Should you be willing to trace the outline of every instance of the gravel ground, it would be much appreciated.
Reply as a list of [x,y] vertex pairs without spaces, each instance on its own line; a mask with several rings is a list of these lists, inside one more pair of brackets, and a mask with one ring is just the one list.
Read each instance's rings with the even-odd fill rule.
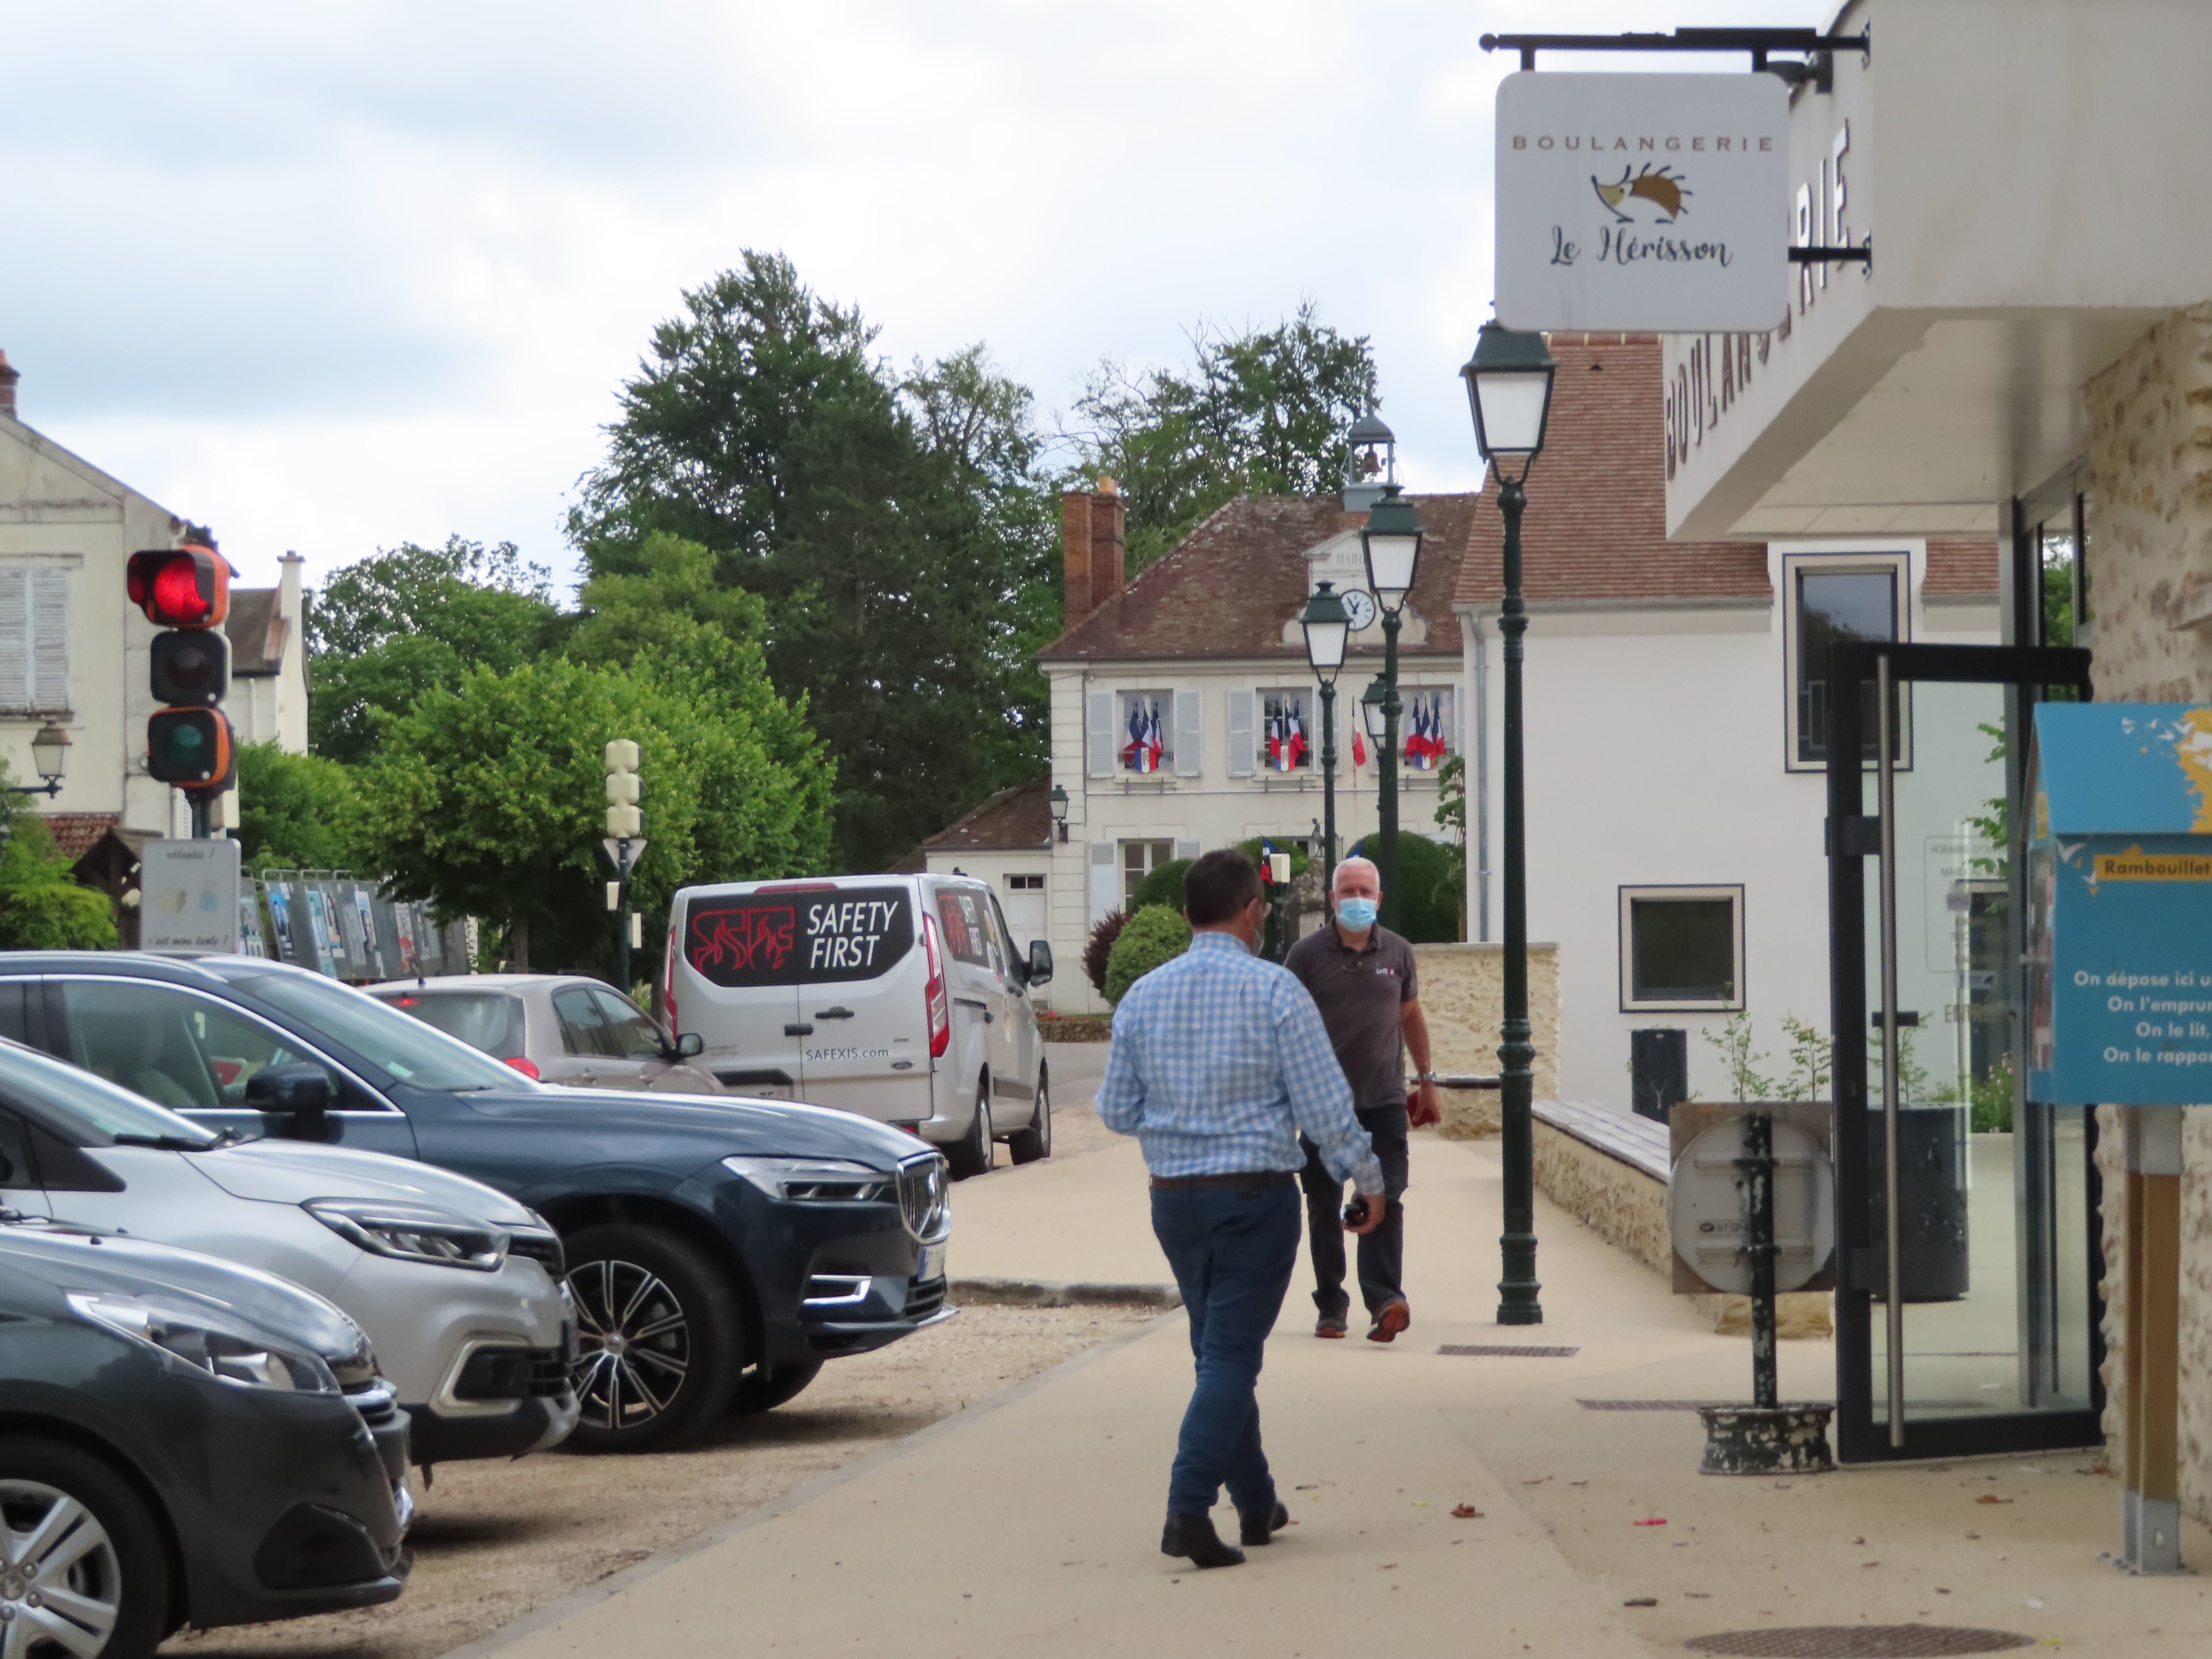
[[161,1652],[205,1659],[232,1654],[315,1656],[315,1659],[430,1659],[528,1612],[988,1397],[1159,1314],[1158,1309],[1112,1307],[1044,1309],[989,1306],[964,1309],[957,1318],[875,1353],[835,1361],[797,1401],[765,1415],[732,1419],[690,1449],[665,1455],[611,1459],[554,1452],[513,1462],[485,1462],[441,1465],[410,1536],[416,1564],[406,1593],[388,1607],[276,1624],[179,1634]]

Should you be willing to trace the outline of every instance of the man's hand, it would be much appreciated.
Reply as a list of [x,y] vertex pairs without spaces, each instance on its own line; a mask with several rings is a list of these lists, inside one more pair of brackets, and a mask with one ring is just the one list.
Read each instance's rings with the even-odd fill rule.
[[1433,1081],[1425,1081],[1419,1085],[1410,1103],[1409,1127],[1416,1128],[1437,1126],[1442,1120],[1441,1093]]
[[1347,1224],[1346,1231],[1356,1236],[1371,1233],[1381,1226],[1388,1212],[1387,1194],[1358,1194],[1364,1203],[1364,1216],[1358,1224]]

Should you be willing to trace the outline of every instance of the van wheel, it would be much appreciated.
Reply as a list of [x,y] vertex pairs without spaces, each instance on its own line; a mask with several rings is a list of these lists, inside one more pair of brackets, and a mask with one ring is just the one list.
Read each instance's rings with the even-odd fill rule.
[[948,1152],[953,1175],[962,1178],[988,1173],[995,1165],[996,1147],[991,1115],[989,1080],[987,1077],[979,1085],[974,1120],[968,1133]]
[[729,1283],[702,1251],[673,1233],[647,1226],[607,1223],[585,1229],[567,1241],[568,1283],[576,1307],[580,1348],[571,1372],[582,1411],[570,1443],[583,1451],[624,1453],[667,1449],[692,1437],[725,1412],[744,1367],[738,1304]]
[[72,1445],[41,1437],[10,1435],[0,1439],[0,1515],[26,1559],[10,1561],[10,1580],[36,1579],[28,1591],[13,1583],[6,1604],[11,1630],[29,1639],[10,1638],[9,1651],[100,1655],[102,1659],[143,1659],[161,1641],[170,1624],[171,1567],[157,1523],[143,1498],[106,1462]]
[[822,1369],[821,1362],[776,1366],[760,1365],[749,1371],[740,1382],[732,1400],[729,1411],[732,1415],[751,1414],[769,1411],[793,1399],[813,1382]]
[[1011,1137],[1008,1144],[1013,1163],[1018,1165],[1050,1157],[1054,1139],[1047,1068],[1040,1065],[1037,1079],[1036,1107],[1030,1124]]

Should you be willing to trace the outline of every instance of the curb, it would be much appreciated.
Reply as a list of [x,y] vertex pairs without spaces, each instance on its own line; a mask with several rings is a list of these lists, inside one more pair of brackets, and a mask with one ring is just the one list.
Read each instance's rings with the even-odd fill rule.
[[950,1281],[947,1300],[975,1305],[1010,1305],[1046,1308],[1109,1304],[1173,1309],[1183,1305],[1178,1288],[1170,1284],[1055,1283],[1000,1278],[979,1278]]

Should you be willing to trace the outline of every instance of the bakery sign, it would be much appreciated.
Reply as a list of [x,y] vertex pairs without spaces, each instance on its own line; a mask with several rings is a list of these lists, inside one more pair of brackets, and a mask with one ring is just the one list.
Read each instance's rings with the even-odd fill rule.
[[1498,319],[1512,330],[1695,332],[1763,331],[1780,323],[1789,300],[1788,87],[1770,74],[1577,74],[1522,71],[1503,81],[1497,97],[1495,291]]

